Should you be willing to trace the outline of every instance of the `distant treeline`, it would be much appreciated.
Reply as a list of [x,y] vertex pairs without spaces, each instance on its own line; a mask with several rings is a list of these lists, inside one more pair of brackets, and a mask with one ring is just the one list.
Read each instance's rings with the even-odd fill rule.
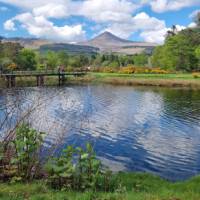
[[65,51],[60,51],[56,52],[52,51],[48,51],[43,53],[33,50],[24,48],[18,44],[8,42],[10,43],[0,43],[0,68],[2,71],[25,70],[54,70],[58,68],[58,66],[63,66],[66,71],[76,70],[78,68],[95,67],[93,68],[108,67],[116,69],[129,65],[143,66],[147,65],[148,61],[148,56],[145,54],[136,55],[130,56],[126,55],[104,54],[99,54],[87,55],[83,54],[73,55],[69,54]]

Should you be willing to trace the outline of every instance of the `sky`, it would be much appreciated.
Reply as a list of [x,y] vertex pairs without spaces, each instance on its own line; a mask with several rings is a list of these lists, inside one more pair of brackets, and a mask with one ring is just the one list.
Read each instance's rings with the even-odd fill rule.
[[194,18],[197,12],[200,11],[200,0],[0,0],[0,35],[6,37],[17,37],[40,38],[53,40],[61,42],[67,42],[71,43],[78,42],[90,39],[105,31],[108,31],[122,38],[137,41],[143,41],[157,43],[163,43],[167,31],[174,25],[176,25],[178,30],[184,29],[187,27],[195,27]]

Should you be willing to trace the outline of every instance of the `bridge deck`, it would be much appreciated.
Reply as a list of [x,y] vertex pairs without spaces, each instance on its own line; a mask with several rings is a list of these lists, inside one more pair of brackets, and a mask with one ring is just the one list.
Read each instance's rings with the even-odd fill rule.
[[45,81],[44,77],[49,76],[53,76],[58,77],[58,84],[59,86],[64,84],[65,82],[65,78],[68,76],[82,76],[86,75],[86,72],[52,72],[54,71],[48,72],[32,72],[28,71],[30,72],[23,72],[5,73],[6,74],[1,73],[1,77],[5,78],[6,82],[7,82],[7,86],[8,88],[17,86],[16,85],[16,78],[19,77],[35,77],[36,79],[37,86],[43,86]]
[[40,72],[30,73],[26,72],[28,73],[9,73],[1,74],[1,76],[6,77],[24,77],[39,76],[62,76],[60,75],[67,76],[82,76],[86,75],[86,72],[59,72],[61,73],[55,72]]

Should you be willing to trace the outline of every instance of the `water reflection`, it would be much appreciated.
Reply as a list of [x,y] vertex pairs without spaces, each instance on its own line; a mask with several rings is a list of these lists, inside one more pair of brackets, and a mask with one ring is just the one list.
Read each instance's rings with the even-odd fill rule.
[[[99,86],[78,86],[59,88],[30,88],[15,90],[6,90],[0,91],[0,122],[3,122],[5,117],[5,110],[9,109],[9,105],[17,103],[12,116],[9,116],[10,124],[14,124],[24,113],[27,109],[37,102],[39,105],[26,120],[33,126],[41,131],[46,131],[45,147],[46,151],[53,144],[59,144],[58,152],[68,144],[72,144],[76,146],[80,146],[84,145],[86,141],[91,141],[99,158],[107,165],[116,171],[120,170],[137,171],[149,171],[172,180],[178,180],[185,179],[200,172],[200,95],[198,91],[184,90],[178,89],[118,87],[106,85]],[[1,136],[9,126],[7,125],[0,129]]]

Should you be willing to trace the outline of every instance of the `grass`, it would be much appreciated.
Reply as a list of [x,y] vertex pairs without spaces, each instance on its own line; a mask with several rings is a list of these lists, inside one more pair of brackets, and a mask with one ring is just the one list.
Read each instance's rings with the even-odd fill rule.
[[41,181],[29,184],[0,184],[0,199],[5,200],[20,200],[24,199],[31,200],[91,200],[200,200],[200,177],[196,177],[192,179],[185,182],[172,183],[155,176],[149,174],[141,173],[121,173],[116,175],[121,181],[122,187],[113,193],[91,192],[90,191],[82,193],[78,192],[62,191],[58,191],[50,189],[45,183]]
[[95,76],[97,78],[111,78],[109,77],[116,78],[128,78],[141,79],[145,78],[146,79],[169,79],[184,80],[200,80],[200,78],[197,78],[195,79],[191,73],[186,73],[162,74],[129,74],[111,73],[91,73],[91,75]]
[[[117,85],[135,85],[154,86],[175,87],[187,87],[196,89],[200,89],[200,78],[194,78],[192,74],[191,73],[187,73],[165,74],[131,74],[109,73],[95,73],[91,72],[86,75],[87,76],[81,77],[68,77],[66,83],[67,84],[77,84],[81,83],[81,84],[90,82],[91,83],[103,83]],[[30,78],[17,78],[17,86],[21,87],[22,86],[35,86],[36,84],[36,78],[32,77],[33,78],[29,77]],[[45,85],[51,86],[52,85],[58,85],[58,78],[56,77],[46,77],[45,80]],[[5,82],[1,77],[0,79],[0,87],[4,87],[6,86]]]
[[173,74],[129,74],[109,73],[92,73],[89,75],[93,77],[93,78],[96,82],[107,83],[117,85],[134,85],[153,86],[174,87],[187,87],[196,89],[200,89],[200,78],[194,78],[192,74],[185,74],[181,73]]

